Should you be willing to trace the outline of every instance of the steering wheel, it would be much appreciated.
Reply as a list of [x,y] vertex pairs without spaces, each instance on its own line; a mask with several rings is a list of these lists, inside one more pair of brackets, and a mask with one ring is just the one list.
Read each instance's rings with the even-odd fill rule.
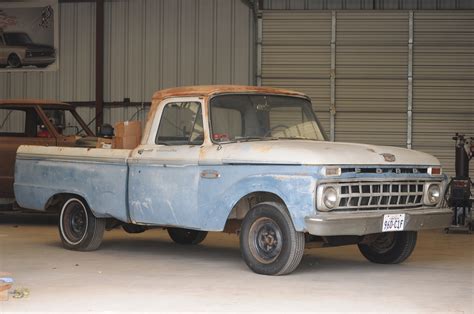
[[264,137],[266,137],[273,133],[273,131],[279,128],[283,128],[285,130],[289,128],[287,125],[281,124],[279,124],[271,128],[265,133]]

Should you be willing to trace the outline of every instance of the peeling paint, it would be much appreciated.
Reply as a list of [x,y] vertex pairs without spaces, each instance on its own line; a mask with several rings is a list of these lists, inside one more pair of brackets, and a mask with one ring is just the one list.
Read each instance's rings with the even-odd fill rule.
[[[212,231],[222,231],[233,207],[243,198],[252,193],[259,192],[271,193],[282,199],[289,212],[296,230],[306,231],[305,218],[316,215],[316,188],[319,182],[325,178],[321,173],[322,167],[333,165],[362,168],[367,167],[401,166],[406,167],[439,165],[439,161],[431,155],[399,148],[348,143],[298,140],[283,140],[219,144],[213,144],[210,140],[208,123],[204,123],[205,144],[198,146],[185,145],[170,147],[155,144],[153,130],[157,130],[157,123],[163,103],[186,97],[202,102],[204,121],[209,119],[208,98],[217,93],[247,92],[281,94],[306,97],[300,93],[268,88],[233,86],[206,86],[170,89],[155,93],[141,145],[134,150],[117,150],[21,146],[18,151],[15,175],[15,191],[18,202],[22,207],[42,210],[50,197],[62,193],[74,193],[84,198],[97,217],[113,217],[122,221],[148,225],[171,226]],[[355,178],[360,179],[387,180],[396,178],[429,178],[428,174],[360,173],[342,173],[337,179]],[[384,160],[382,153],[396,154],[397,165]],[[215,179],[209,180],[202,173],[216,173]],[[146,148],[147,154],[142,154]]]

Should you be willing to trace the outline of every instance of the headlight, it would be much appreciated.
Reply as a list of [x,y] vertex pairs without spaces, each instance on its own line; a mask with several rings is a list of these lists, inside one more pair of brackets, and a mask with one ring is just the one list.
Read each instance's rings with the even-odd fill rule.
[[323,204],[328,208],[326,209],[332,209],[337,206],[338,196],[337,190],[333,187],[326,187],[324,191],[322,197]]
[[425,197],[425,204],[428,205],[433,205],[437,204],[440,200],[441,196],[441,188],[439,184],[430,184],[428,187]]

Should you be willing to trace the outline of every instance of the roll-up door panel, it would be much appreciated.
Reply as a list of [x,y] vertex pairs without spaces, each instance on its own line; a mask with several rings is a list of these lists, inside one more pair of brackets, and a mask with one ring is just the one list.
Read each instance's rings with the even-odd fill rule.
[[[363,142],[375,144],[405,146],[407,141],[408,109],[409,11],[336,11],[335,114],[335,133],[337,141]],[[451,138],[456,131],[474,137],[474,10],[453,11],[414,11],[413,78],[413,107],[412,136],[413,148],[433,154],[440,159],[448,175],[454,175],[454,142]],[[283,87],[304,92],[312,98],[315,110],[327,132],[329,128],[331,38],[331,11],[263,11],[262,79],[263,85]],[[474,166],[471,161],[471,177],[474,177]]]
[[361,12],[337,11],[336,40],[336,114],[335,132],[337,141],[361,142],[365,143],[398,146],[402,147],[406,146],[406,122],[408,39],[408,12]]
[[[445,11],[441,12],[429,11],[417,11],[414,15],[414,59],[413,69],[414,73],[413,94],[413,148],[438,156],[448,176],[454,176],[454,142],[451,137],[457,132],[474,137],[474,11]],[[471,161],[471,177],[474,177],[474,166]]]

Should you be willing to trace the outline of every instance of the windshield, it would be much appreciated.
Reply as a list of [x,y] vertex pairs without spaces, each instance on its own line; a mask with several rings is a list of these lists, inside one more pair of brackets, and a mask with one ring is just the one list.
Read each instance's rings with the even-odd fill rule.
[[314,140],[321,141],[325,140],[324,134],[312,110],[311,104],[308,100],[297,97],[266,95],[242,94],[235,94],[231,95],[222,95],[212,98],[210,104],[212,135],[212,140],[219,143],[228,142],[253,140],[296,139]]
[[[62,109],[45,109],[44,112],[48,118],[51,123],[59,134],[66,136],[76,135],[83,136],[87,136],[92,132],[87,129],[84,129],[76,116],[70,110]],[[38,127],[46,128],[43,124]]]
[[4,33],[4,37],[7,44],[10,45],[17,45],[30,44],[33,42],[32,41],[29,36],[25,33]]

